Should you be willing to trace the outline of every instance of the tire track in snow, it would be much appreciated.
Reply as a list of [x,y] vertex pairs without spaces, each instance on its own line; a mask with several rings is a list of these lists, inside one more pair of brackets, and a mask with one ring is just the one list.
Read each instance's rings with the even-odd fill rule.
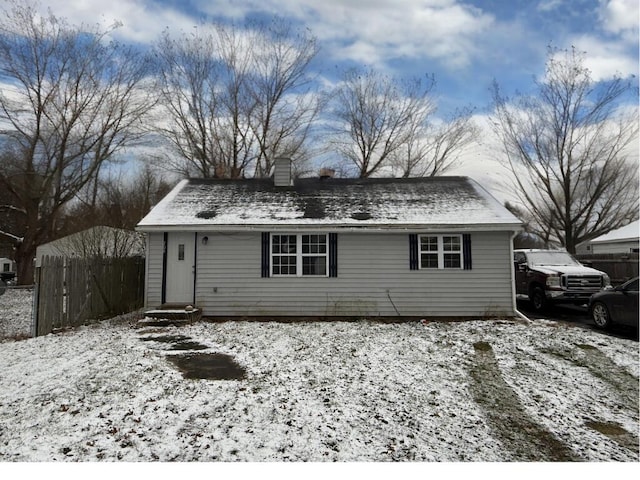
[[[632,413],[632,417],[637,421],[639,409],[639,399],[638,395],[639,381],[635,376],[613,362],[606,354],[596,347],[588,344],[575,344],[584,355],[576,355],[575,351],[556,349],[543,349],[542,352],[556,356],[577,366],[586,368],[591,374],[607,384],[616,391],[624,409]],[[638,437],[633,433],[625,430],[620,425],[593,420],[585,423],[586,426],[601,433],[622,446],[636,453],[640,453],[640,446]]]
[[543,426],[537,423],[528,415],[515,392],[505,381],[497,364],[491,345],[485,342],[478,342],[474,344],[475,360],[468,372],[472,380],[471,390],[476,402],[483,410],[486,416],[487,422],[493,433],[512,454],[512,458],[504,459],[510,461],[581,461],[581,458]]

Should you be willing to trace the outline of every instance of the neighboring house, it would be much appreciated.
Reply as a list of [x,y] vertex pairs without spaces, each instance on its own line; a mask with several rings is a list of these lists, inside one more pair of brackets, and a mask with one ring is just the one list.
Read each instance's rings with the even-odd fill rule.
[[12,260],[8,258],[0,258],[0,272],[15,272],[15,262]]
[[577,249],[578,253],[601,254],[614,254],[618,253],[622,254],[637,253],[640,251],[640,222],[636,221],[632,223],[580,245]]
[[38,246],[36,252],[36,267],[40,267],[43,256],[90,258],[88,257],[119,258],[133,256],[143,256],[145,245],[143,236],[138,232],[105,226],[96,226],[83,231],[72,234],[42,245]]
[[183,179],[136,227],[147,234],[145,304],[152,308],[178,304],[199,306],[205,316],[301,316],[383,317],[402,316],[478,317],[516,313],[513,286],[512,239],[522,223],[479,185],[467,177],[345,179],[317,178],[290,179],[290,164],[278,158],[273,179],[215,180]]

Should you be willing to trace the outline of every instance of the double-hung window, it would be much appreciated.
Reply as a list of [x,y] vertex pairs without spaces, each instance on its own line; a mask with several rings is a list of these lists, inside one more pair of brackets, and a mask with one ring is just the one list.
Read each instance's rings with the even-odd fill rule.
[[271,234],[271,276],[327,276],[328,270],[328,241],[326,234]]
[[297,241],[296,235],[272,235],[271,254],[272,252],[272,275],[297,275],[298,256]]
[[419,235],[419,253],[420,269],[459,269],[463,268],[463,254],[462,235]]

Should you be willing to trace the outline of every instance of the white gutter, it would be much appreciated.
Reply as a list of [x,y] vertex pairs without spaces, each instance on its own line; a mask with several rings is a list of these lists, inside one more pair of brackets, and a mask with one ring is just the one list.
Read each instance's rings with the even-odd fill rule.
[[330,224],[326,223],[320,224],[310,222],[293,224],[275,223],[253,224],[215,224],[207,223],[199,224],[141,225],[136,226],[136,231],[149,232],[167,232],[171,231],[190,232],[252,232],[261,231],[284,232],[293,231],[334,232],[338,230],[344,232],[380,233],[385,232],[406,232],[419,233],[423,232],[436,233],[445,233],[453,231],[459,232],[494,231],[512,231],[522,224],[426,224],[422,223],[418,224],[348,224],[340,223]]
[[514,251],[513,245],[513,241],[520,231],[514,231],[511,237],[510,246],[510,256],[511,264],[510,269],[511,273],[512,295],[512,302],[514,313],[519,317],[527,322],[532,322],[529,318],[517,309],[516,291],[517,289],[515,281],[515,270],[513,265]]

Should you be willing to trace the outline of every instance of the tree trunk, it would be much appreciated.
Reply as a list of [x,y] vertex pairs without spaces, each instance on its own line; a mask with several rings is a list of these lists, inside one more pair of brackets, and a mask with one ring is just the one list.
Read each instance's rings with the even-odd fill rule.
[[34,246],[29,246],[23,242],[16,247],[15,253],[15,257],[17,273],[17,285],[33,285],[34,281],[34,262],[36,250]]

